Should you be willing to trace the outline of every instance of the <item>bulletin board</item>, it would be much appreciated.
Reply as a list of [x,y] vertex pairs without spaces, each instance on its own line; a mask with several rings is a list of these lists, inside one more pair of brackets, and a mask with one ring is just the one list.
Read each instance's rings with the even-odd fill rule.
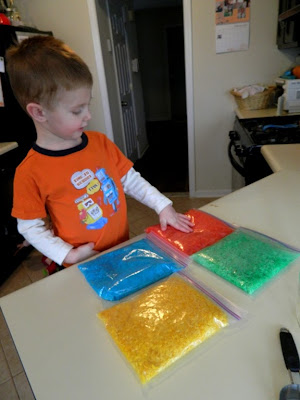
[[246,50],[249,48],[250,28],[250,0],[216,0],[215,6],[216,38],[216,53],[223,53]]

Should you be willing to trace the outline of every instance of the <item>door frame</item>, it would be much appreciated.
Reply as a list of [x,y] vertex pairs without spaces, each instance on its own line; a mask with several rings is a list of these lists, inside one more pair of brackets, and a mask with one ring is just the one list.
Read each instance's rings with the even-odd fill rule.
[[[186,85],[187,122],[188,149],[189,169],[189,193],[191,197],[195,197],[195,146],[194,123],[194,97],[192,48],[193,44],[192,39],[192,0],[183,0],[184,39],[185,49],[185,63]],[[86,0],[87,2],[93,40],[93,44],[98,74],[98,81],[100,89],[105,121],[106,133],[111,140],[115,140],[114,139],[108,94],[102,51],[99,35],[98,21],[97,18],[96,0]]]

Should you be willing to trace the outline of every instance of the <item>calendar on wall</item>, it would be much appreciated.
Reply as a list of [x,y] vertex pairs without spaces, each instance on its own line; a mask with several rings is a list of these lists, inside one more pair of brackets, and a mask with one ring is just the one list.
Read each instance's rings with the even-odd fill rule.
[[247,50],[249,48],[250,28],[250,0],[216,0],[216,7],[215,11],[216,21],[216,53],[222,53]]

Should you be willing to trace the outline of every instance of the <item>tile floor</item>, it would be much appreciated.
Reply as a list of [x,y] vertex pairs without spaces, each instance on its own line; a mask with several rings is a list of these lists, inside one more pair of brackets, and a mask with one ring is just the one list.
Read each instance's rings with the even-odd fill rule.
[[[32,400],[35,398],[32,392],[17,352],[3,316],[0,311],[0,399],[7,400],[14,400],[18,399],[25,400]],[[41,279],[51,279],[44,276],[43,270],[44,266],[41,262],[41,254],[34,250],[21,264],[0,288],[0,297],[4,296],[10,293],[33,283]],[[130,237],[134,237],[144,232],[145,227],[158,223],[158,217],[154,211],[131,198],[128,198],[128,214],[130,230]],[[199,208],[214,200],[214,198],[189,198],[187,193],[166,193],[166,195],[172,199],[175,208],[177,212],[185,212],[192,208]]]

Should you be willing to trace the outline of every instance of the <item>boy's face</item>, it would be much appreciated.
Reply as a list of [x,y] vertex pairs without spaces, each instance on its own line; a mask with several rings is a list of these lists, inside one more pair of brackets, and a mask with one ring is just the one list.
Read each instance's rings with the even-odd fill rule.
[[77,89],[69,91],[64,90],[59,95],[55,106],[50,109],[48,108],[44,108],[44,114],[46,118],[46,123],[44,127],[48,130],[49,137],[52,141],[56,139],[60,142],[61,140],[74,141],[78,141],[87,125],[87,124],[91,117],[89,106],[91,98],[91,87],[82,87]]

